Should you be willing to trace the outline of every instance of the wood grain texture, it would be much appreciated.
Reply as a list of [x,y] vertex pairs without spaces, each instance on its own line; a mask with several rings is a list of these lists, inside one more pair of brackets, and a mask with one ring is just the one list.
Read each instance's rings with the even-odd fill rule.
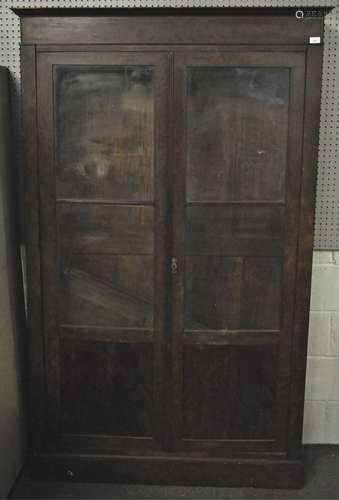
[[279,344],[280,341],[279,330],[262,330],[258,331],[248,330],[218,330],[214,329],[212,330],[185,330],[183,338],[183,343],[186,345],[195,345],[195,344],[208,346],[219,345],[221,346],[234,345],[240,346],[263,345]]
[[23,198],[22,209],[22,224],[24,241],[26,246],[27,272],[27,324],[29,375],[30,423],[29,445],[32,449],[39,450],[43,445],[46,423],[44,419],[46,401],[44,369],[44,338],[41,312],[42,302],[41,279],[40,234],[40,217],[37,138],[38,133],[36,116],[37,112],[36,83],[36,55],[34,46],[21,47],[22,97],[22,112],[24,133],[23,138],[23,155],[24,159],[23,170],[20,180]]
[[[31,15],[25,16],[21,19],[22,29],[22,41],[27,44],[54,44],[81,43],[104,44],[108,43],[153,44],[165,43],[186,44],[250,44],[254,41],[259,44],[300,44],[307,45],[309,36],[323,36],[323,21],[322,17],[300,22],[295,17],[295,11],[289,11],[286,15],[260,16],[259,12],[252,16],[227,16],[227,9],[219,10],[216,16],[210,13],[202,18],[201,14],[194,17],[193,9],[189,9],[192,15],[180,15],[181,8],[175,15],[151,16],[144,15],[134,16],[93,16],[89,14],[82,16],[52,16],[47,11],[45,15],[35,16]],[[246,31],[242,28],[246,18]]]
[[[30,469],[34,478],[42,477],[55,480],[67,481],[86,481],[90,480],[123,483],[133,483],[185,485],[224,486],[234,487],[243,486],[273,488],[301,488],[304,481],[304,466],[300,460],[268,459],[264,457],[249,458],[245,459],[237,458],[202,459],[177,456],[159,458],[134,456],[130,457],[117,456],[105,457],[87,457],[62,454],[58,455],[39,455],[32,458],[30,462]],[[74,470],[74,478],[67,478],[67,470]]]
[[153,354],[151,346],[140,344],[120,344],[93,342],[78,342],[64,338],[61,343],[61,386],[61,424],[63,432],[81,434],[99,434],[145,436],[152,436],[152,417],[153,395],[152,391],[153,377]]
[[183,427],[182,434],[184,438],[223,439],[253,439],[274,438],[275,432],[276,379],[276,352],[274,348],[265,346],[255,347],[220,347],[186,346],[184,356],[184,380],[182,400],[183,404]]
[[154,331],[150,329],[140,328],[121,328],[90,326],[76,325],[64,324],[59,326],[59,334],[60,338],[70,339],[79,342],[93,342],[97,341],[115,343],[122,343],[126,344],[131,343],[155,343],[156,339],[156,336]]
[[322,48],[309,46],[307,54],[305,89],[305,99],[302,170],[302,180],[300,198],[300,217],[298,237],[298,267],[295,292],[295,321],[293,338],[290,397],[289,402],[289,426],[288,443],[290,456],[300,456],[302,436],[306,368],[309,312],[311,289],[311,275],[313,252],[313,242],[316,178],[316,173],[318,154],[320,111],[321,76],[322,66]]

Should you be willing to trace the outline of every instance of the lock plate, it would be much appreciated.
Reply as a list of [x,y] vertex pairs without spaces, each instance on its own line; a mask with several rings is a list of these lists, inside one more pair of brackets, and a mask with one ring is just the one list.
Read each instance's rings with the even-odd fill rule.
[[178,267],[177,259],[173,257],[171,260],[171,272],[173,275],[177,273]]

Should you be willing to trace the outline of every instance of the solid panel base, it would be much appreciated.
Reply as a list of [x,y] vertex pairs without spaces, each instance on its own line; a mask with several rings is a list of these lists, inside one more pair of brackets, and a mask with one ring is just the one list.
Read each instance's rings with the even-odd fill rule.
[[84,482],[104,482],[153,484],[240,487],[282,488],[301,488],[304,483],[304,466],[301,460],[261,459],[201,459],[174,457],[146,457],[55,455],[36,455],[30,459],[30,470],[33,477],[42,480],[52,480]]

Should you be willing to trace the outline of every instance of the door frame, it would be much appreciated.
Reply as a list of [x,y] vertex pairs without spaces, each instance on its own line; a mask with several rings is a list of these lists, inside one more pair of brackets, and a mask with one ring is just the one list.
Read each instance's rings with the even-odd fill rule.
[[[67,452],[75,448],[86,452],[94,449],[113,452],[122,452],[126,450],[159,450],[166,439],[166,380],[164,370],[169,335],[168,322],[168,249],[169,231],[168,219],[170,215],[167,188],[168,163],[167,122],[163,117],[167,115],[168,97],[168,56],[165,52],[135,51],[123,51],[117,49],[109,52],[90,51],[44,52],[37,54],[37,121],[39,180],[41,266],[41,276],[43,295],[42,303],[45,359],[46,437],[47,444]],[[154,142],[155,146],[154,171],[154,328],[149,330],[134,328],[117,328],[59,325],[57,321],[58,246],[57,215],[57,203],[64,203],[63,199],[58,200],[55,187],[55,96],[54,78],[56,66],[89,67],[122,66],[152,66],[154,71]],[[153,401],[152,424],[154,433],[153,437],[60,434],[61,412],[60,389],[59,342],[63,339],[76,339],[76,330],[80,330],[82,340],[108,341],[115,343],[147,344],[153,347]],[[110,200],[110,205],[122,205],[121,201]],[[137,201],[133,200],[130,205],[135,206]]]
[[[286,448],[288,425],[291,348],[293,337],[294,301],[297,264],[297,252],[299,200],[302,170],[302,151],[305,68],[305,53],[299,50],[295,52],[288,50],[260,47],[260,52],[255,45],[248,53],[243,46],[231,46],[224,50],[208,47],[204,51],[198,50],[175,53],[174,74],[175,150],[173,204],[173,254],[178,262],[178,272],[173,278],[172,303],[173,332],[172,353],[172,367],[173,371],[172,386],[172,441],[174,449],[187,452],[203,450],[210,456],[220,453],[265,452],[283,452]],[[187,97],[187,67],[218,67],[239,65],[249,67],[285,67],[290,69],[290,94],[286,175],[286,220],[282,278],[282,296],[281,327],[280,331],[213,331],[186,332],[184,325],[185,275],[185,209],[186,197],[185,192]],[[249,440],[233,439],[183,439],[182,434],[183,377],[184,360],[183,356],[185,345],[217,345],[221,346],[236,345],[277,345],[279,352],[278,360],[276,434],[276,439]]]

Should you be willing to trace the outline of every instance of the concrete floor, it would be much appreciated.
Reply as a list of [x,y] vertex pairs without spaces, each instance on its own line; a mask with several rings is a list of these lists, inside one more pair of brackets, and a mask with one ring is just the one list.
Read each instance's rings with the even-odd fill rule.
[[100,483],[83,483],[39,482],[31,480],[25,470],[13,490],[10,498],[15,499],[128,499],[192,499],[196,500],[203,499],[211,500],[215,499],[232,500],[268,499],[272,500],[287,499],[309,499],[326,500],[339,499],[339,446],[318,445],[304,446],[304,452],[306,467],[306,486],[301,490],[270,490],[247,488],[182,487],[172,486],[127,485]]

